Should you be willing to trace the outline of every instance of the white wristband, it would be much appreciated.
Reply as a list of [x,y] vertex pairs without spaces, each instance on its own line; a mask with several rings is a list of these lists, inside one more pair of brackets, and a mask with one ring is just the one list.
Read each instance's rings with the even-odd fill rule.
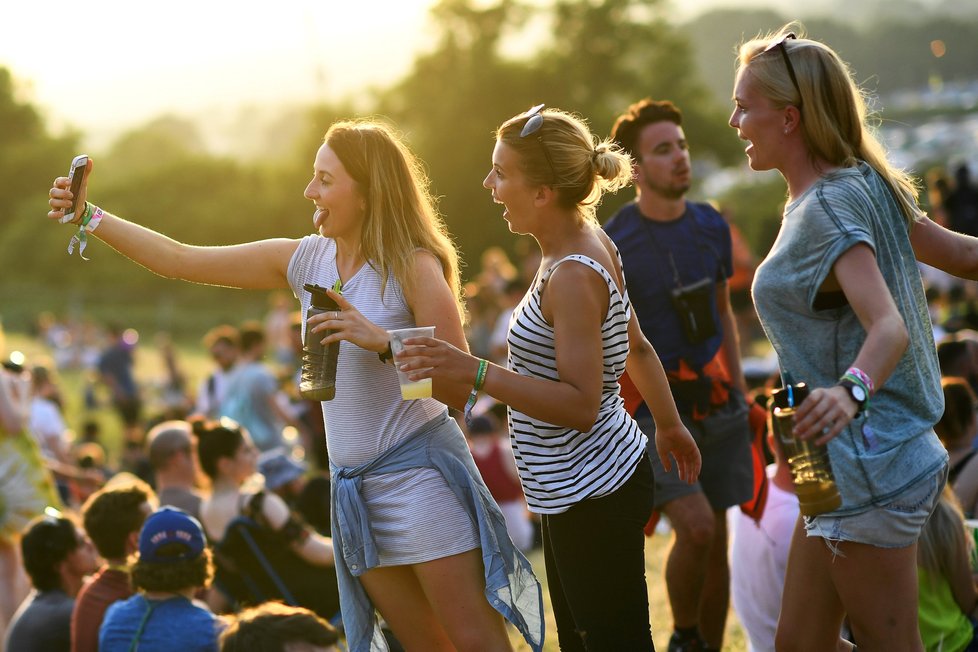
[[98,227],[104,215],[104,213],[102,209],[96,206],[95,205],[92,217],[84,227],[86,231],[90,233],[95,231]]

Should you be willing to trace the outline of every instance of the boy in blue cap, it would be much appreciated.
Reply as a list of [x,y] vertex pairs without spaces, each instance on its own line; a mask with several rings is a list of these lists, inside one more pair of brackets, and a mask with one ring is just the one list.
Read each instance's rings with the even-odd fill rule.
[[179,509],[164,507],[147,518],[140,533],[138,557],[131,570],[131,581],[138,593],[126,600],[114,604],[108,610],[100,631],[99,648],[102,652],[126,652],[137,647],[142,652],[162,652],[173,650],[184,652],[217,652],[221,621],[202,604],[194,600],[195,592],[210,585],[213,575],[213,564],[200,523],[192,517]]

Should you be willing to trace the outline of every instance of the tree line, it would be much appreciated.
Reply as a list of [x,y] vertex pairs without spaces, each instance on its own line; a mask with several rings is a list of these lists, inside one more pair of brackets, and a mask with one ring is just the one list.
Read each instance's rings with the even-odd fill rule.
[[[93,181],[93,197],[107,208],[185,241],[201,244],[223,244],[264,237],[299,237],[311,231],[311,205],[302,196],[316,148],[331,121],[362,115],[381,116],[394,124],[426,163],[440,209],[469,266],[462,273],[475,275],[481,250],[495,244],[512,251],[516,242],[480,182],[489,168],[494,128],[505,119],[539,102],[573,111],[587,118],[596,134],[608,134],[616,115],[632,102],[646,96],[673,100],[685,111],[685,128],[696,159],[726,166],[743,163],[742,145],[726,124],[736,45],[744,38],[781,26],[788,18],[771,11],[726,10],[708,13],[685,25],[676,25],[664,0],[555,0],[545,4],[517,1],[440,0],[430,14],[437,36],[430,49],[417,55],[407,75],[389,86],[372,91],[364,104],[345,100],[291,111],[268,137],[276,154],[258,158],[218,156],[207,151],[197,126],[180,117],[164,116],[119,137],[105,152],[94,152],[99,170]],[[0,70],[0,212],[5,228],[0,244],[0,314],[8,324],[22,325],[40,310],[84,310],[112,316],[122,305],[133,324],[196,333],[218,321],[239,321],[243,313],[264,310],[264,295],[167,282],[135,267],[97,242],[87,250],[97,261],[86,264],[64,252],[71,232],[45,223],[46,191],[53,176],[64,173],[82,138],[79,132],[52,134],[37,107],[18,99],[16,71]],[[947,79],[974,74],[967,66],[978,57],[974,22],[934,19],[864,28],[823,19],[806,22],[810,34],[840,50],[861,76],[876,75],[880,90],[926,83],[938,65]],[[749,190],[735,189],[726,199],[737,216],[758,222],[745,229],[756,250],[763,251],[784,194],[783,184],[777,179]],[[920,47],[939,37],[946,43],[947,54],[939,61]],[[598,214],[603,218],[632,196],[628,190],[607,201]],[[529,54],[512,44],[532,37],[538,45]]]

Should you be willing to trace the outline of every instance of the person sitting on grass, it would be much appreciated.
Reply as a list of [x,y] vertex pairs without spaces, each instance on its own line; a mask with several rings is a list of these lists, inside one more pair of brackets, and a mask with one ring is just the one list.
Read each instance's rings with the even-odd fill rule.
[[74,521],[49,506],[45,511],[45,515],[35,518],[24,531],[21,541],[23,563],[34,589],[21,604],[12,618],[3,649],[13,652],[67,652],[70,647],[70,620],[76,597],[83,584],[85,576],[97,569],[97,556],[91,541]]
[[973,577],[970,558],[974,551],[968,537],[961,508],[949,485],[945,485],[939,502],[922,530],[917,549],[918,591],[918,624],[925,650],[941,650],[945,652],[975,652],[978,648],[976,637],[978,630],[978,594]]
[[230,419],[224,418],[219,421],[191,420],[193,431],[198,440],[198,454],[201,468],[212,481],[212,493],[201,505],[202,522],[209,539],[217,545],[217,586],[232,602],[248,605],[270,599],[286,599],[260,559],[254,555],[250,545],[232,525],[243,515],[254,525],[248,531],[276,577],[283,583],[297,604],[311,609],[324,618],[332,619],[340,608],[332,540],[314,532],[294,515],[279,495],[266,489],[256,491],[245,484],[257,471],[258,451],[246,429]]
[[105,487],[89,497],[82,509],[84,528],[105,563],[78,594],[71,620],[71,652],[98,652],[99,629],[108,608],[117,601],[129,598],[134,593],[130,584],[128,558],[137,551],[140,531],[146,518],[155,510],[157,501],[152,489],[136,477],[119,474]]
[[336,629],[308,609],[288,606],[275,602],[268,602],[240,613],[221,636],[221,652],[337,652],[339,639]]
[[139,554],[131,570],[132,585],[138,592],[127,600],[116,602],[108,610],[100,630],[99,647],[100,652],[127,652],[137,649],[141,652],[218,652],[217,638],[222,628],[221,621],[194,597],[198,590],[209,586],[213,576],[212,557],[199,522],[181,510],[164,506],[147,518],[139,537]]

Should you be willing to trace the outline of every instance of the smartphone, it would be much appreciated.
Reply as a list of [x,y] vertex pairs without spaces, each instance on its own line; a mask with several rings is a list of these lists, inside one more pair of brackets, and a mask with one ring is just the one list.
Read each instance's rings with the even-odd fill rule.
[[87,172],[88,156],[83,154],[77,156],[72,160],[68,176],[70,183],[70,190],[73,196],[73,204],[60,220],[61,223],[66,223],[74,219],[75,213],[78,207],[78,196],[84,179]]

